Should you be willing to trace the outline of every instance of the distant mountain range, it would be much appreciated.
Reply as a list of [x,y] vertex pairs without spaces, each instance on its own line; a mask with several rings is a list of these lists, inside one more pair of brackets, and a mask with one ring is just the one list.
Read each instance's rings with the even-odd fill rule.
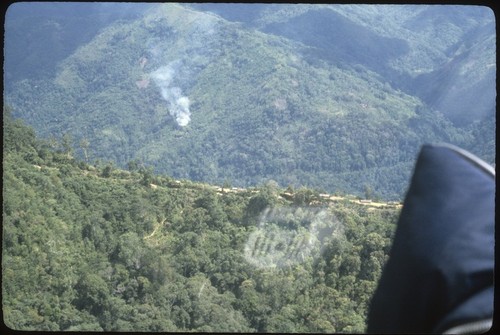
[[42,136],[59,138],[65,133],[72,137],[76,152],[83,157],[81,143],[88,142],[89,159],[110,160],[123,167],[133,160],[154,167],[155,171],[175,177],[220,184],[228,182],[235,186],[250,186],[274,180],[282,186],[307,186],[327,191],[361,194],[370,189],[385,199],[399,199],[404,194],[415,156],[421,144],[428,142],[449,142],[470,150],[492,164],[495,159],[496,36],[494,13],[487,7],[463,6],[422,6],[238,4],[143,4],[67,3],[37,4],[38,9],[20,3],[10,6],[6,17],[4,101],[13,108],[13,114],[24,119]]

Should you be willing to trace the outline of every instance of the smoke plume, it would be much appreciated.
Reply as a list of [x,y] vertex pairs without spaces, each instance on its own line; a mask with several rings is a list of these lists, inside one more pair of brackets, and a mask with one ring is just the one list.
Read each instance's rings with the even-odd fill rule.
[[190,102],[188,96],[183,96],[181,88],[173,85],[173,81],[174,81],[178,66],[178,62],[172,62],[167,65],[159,68],[151,74],[151,77],[155,83],[160,89],[161,94],[163,98],[167,102],[170,115],[175,118],[176,121],[179,126],[183,127],[187,126],[190,121],[190,116],[191,114],[189,108]]
[[219,37],[217,27],[220,19],[212,14],[193,11],[176,5],[172,5],[169,14],[181,10],[186,19],[179,32],[175,28],[178,24],[178,15],[172,14],[166,18],[175,22],[169,39],[155,38],[149,41],[149,53],[152,59],[151,63],[167,64],[150,73],[150,77],[160,89],[162,97],[167,103],[170,115],[174,118],[179,126],[184,127],[190,123],[190,101],[188,97],[183,95],[181,87],[190,87],[194,82],[201,69],[208,65],[211,59],[216,56],[219,51],[218,45]]

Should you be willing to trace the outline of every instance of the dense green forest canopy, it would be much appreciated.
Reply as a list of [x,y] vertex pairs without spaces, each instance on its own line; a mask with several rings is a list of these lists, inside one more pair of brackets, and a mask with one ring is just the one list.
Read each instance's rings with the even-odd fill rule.
[[3,169],[2,309],[5,324],[12,329],[38,331],[190,331],[209,332],[364,332],[367,306],[388,255],[399,210],[398,204],[362,203],[352,197],[330,196],[311,189],[282,189],[272,182],[248,189],[191,182],[153,173],[152,169],[132,160],[127,170],[118,169],[111,161],[93,165],[72,157],[75,151],[68,136],[55,140],[38,140],[34,131],[4,108]]
[[40,3],[34,6],[19,3],[11,5],[6,14],[4,97],[17,117],[24,119],[43,138],[70,136],[76,157],[90,161],[100,160],[111,161],[122,169],[135,160],[173,177],[218,184],[226,182],[239,187],[256,186],[272,179],[282,187],[312,187],[329,193],[340,192],[362,196],[367,187],[384,199],[399,200],[403,197],[416,153],[424,142],[448,142],[469,150],[490,163],[495,163],[495,80],[496,68],[494,15],[487,6],[423,6],[272,4],[173,4]]
[[2,306],[4,323],[12,329],[38,331],[96,331],[364,333],[368,305],[389,253],[398,216],[417,152],[423,143],[448,142],[468,150],[490,163],[495,163],[496,25],[492,9],[480,6],[164,3],[18,3],[8,7],[5,23],[4,106],[3,115],[3,185]]

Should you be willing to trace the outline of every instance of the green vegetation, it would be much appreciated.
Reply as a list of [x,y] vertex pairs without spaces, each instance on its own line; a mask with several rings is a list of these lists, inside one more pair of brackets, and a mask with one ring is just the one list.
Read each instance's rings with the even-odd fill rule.
[[[356,203],[353,199],[339,197],[333,202],[312,189],[282,190],[273,181],[254,189],[223,188],[157,175],[136,161],[128,162],[129,170],[119,170],[109,163],[90,165],[71,156],[72,148],[67,146],[67,136],[58,141],[37,140],[33,131],[4,110],[2,289],[3,318],[7,326],[18,330],[131,331],[308,332],[364,332],[368,302],[374,290],[391,243],[398,209],[390,206],[372,207]],[[278,256],[285,260],[282,266],[260,267],[250,262],[245,251],[252,237],[263,233],[261,211],[270,207],[277,210],[289,208],[279,222],[277,215],[268,215],[267,231],[281,232],[280,242],[296,230],[297,238],[308,238],[307,252],[298,250],[288,263],[279,253],[288,250],[283,246],[273,245]],[[316,222],[313,231],[309,217],[321,212],[324,219]],[[265,256],[266,248],[250,251],[256,257]]]
[[4,102],[13,108],[4,108],[2,286],[3,317],[6,325],[16,330],[85,331],[312,332],[364,332],[368,304],[389,252],[402,198],[420,145],[431,142],[448,142],[468,150],[491,163],[495,163],[495,22],[490,10],[477,6],[410,6],[227,4],[14,3],[6,14]]
[[302,4],[293,5],[283,4],[244,4],[228,6],[223,4],[191,4],[195,8],[214,12],[229,20],[242,22],[251,27],[303,43],[313,48],[312,57],[324,59],[334,64],[340,61],[356,66],[362,65],[378,73],[386,82],[412,96],[418,97],[431,109],[439,111],[448,118],[462,127],[494,113],[495,105],[495,38],[495,17],[492,10],[485,6],[446,5],[442,6],[408,5],[350,5]]
[[69,56],[81,45],[87,43],[106,26],[118,20],[131,20],[135,19],[151,5],[145,4],[135,4],[134,9],[130,11],[126,3],[114,3],[112,10],[106,10],[106,4],[100,3],[77,3],[70,6],[47,2],[43,3],[33,2],[29,3],[13,3],[6,13],[6,24],[5,28],[10,36],[5,41],[4,49],[5,53],[4,85],[8,86],[13,82],[24,79],[39,79],[52,77],[59,63]]
[[[493,163],[495,155],[494,141],[483,134],[491,134],[490,120],[495,120],[490,94],[493,56],[489,21],[483,11],[473,11],[467,23],[460,27],[458,18],[468,14],[454,7],[441,29],[435,28],[440,40],[453,41],[422,58],[433,43],[427,25],[423,36],[409,28],[418,28],[417,13],[424,21],[444,13],[420,8],[414,13],[411,7],[395,7],[303,6],[257,6],[244,21],[238,9],[227,6],[221,16],[246,22],[231,22],[211,13],[193,10],[196,6],[167,4],[153,7],[135,19],[112,21],[57,64],[51,75],[27,77],[9,68],[13,74],[6,91],[6,101],[14,107],[15,116],[23,118],[43,138],[60,137],[66,132],[72,136],[75,156],[90,162],[98,159],[108,161],[123,169],[133,160],[154,167],[155,171],[175,177],[216,184],[227,182],[239,187],[256,186],[272,179],[283,187],[312,187],[330,192],[344,192],[362,196],[366,186],[385,199],[399,200],[403,197],[414,159],[421,145],[428,142],[448,142],[469,150]],[[40,62],[24,58],[19,48],[7,53],[8,59],[23,59],[23,73],[39,71]],[[190,124],[178,126],[179,101],[180,96],[190,110]],[[11,19],[6,39],[11,42],[28,22]],[[58,30],[39,37],[41,45],[52,45]],[[366,22],[383,15],[385,28],[371,28]],[[464,90],[438,89],[438,85],[451,86],[455,78]],[[460,74],[476,64],[480,71],[467,71],[468,75]],[[444,101],[454,101],[451,109],[442,107]],[[417,76],[415,68],[426,70]],[[438,67],[448,61],[450,66]],[[468,106],[465,111],[457,105]]]

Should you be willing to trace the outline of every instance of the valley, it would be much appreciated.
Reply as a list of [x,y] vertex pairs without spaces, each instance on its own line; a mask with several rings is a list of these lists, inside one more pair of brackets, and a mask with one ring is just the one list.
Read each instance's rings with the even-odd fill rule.
[[496,37],[494,12],[485,6],[425,5],[154,3],[122,3],[22,2],[12,4],[6,12],[4,50],[2,304],[4,325],[17,331],[295,333],[365,333],[371,300],[391,251],[396,227],[419,150],[426,143],[449,143],[464,149],[494,165],[496,161]]
[[[445,13],[437,7],[388,6],[254,5],[165,4],[156,6],[125,7],[121,21],[111,20],[90,38],[58,58],[64,58],[45,75],[26,77],[28,69],[38,69],[37,60],[30,60],[10,46],[14,41],[10,33],[35,29],[27,22],[7,16],[6,103],[44,138],[60,138],[65,134],[70,135],[76,149],[82,141],[89,142],[86,151],[93,160],[110,160],[123,169],[134,159],[176,178],[216,184],[228,181],[236,187],[253,187],[273,179],[282,187],[313,187],[329,193],[342,192],[361,196],[366,187],[372,188],[379,197],[399,202],[403,197],[416,154],[423,143],[448,142],[470,151],[494,164],[495,84],[494,34],[489,8],[450,7]],[[40,38],[49,45],[52,38],[65,38],[60,31],[48,29]],[[373,26],[373,18],[383,16],[385,25]],[[448,18],[439,24],[433,18],[442,16]],[[21,30],[8,29],[24,22]],[[91,10],[86,19],[97,19]],[[81,158],[84,151],[74,150]],[[253,14],[240,16],[243,10]]]

